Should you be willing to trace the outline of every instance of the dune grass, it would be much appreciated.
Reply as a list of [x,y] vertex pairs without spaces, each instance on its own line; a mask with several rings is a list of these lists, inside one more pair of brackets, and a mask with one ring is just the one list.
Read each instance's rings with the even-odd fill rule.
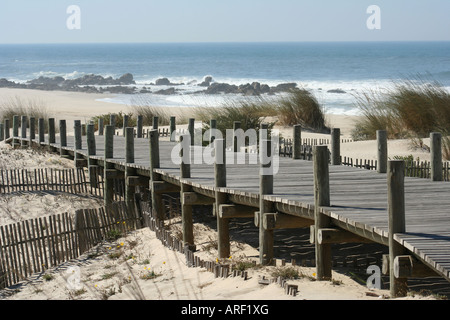
[[[43,101],[36,99],[24,99],[19,96],[15,96],[8,99],[0,104],[0,121],[4,123],[4,120],[8,118],[12,127],[13,119],[14,115],[23,116],[27,116],[29,120],[29,118],[33,117],[37,120],[43,117],[46,128],[45,129],[47,133],[47,125],[49,116],[48,114],[47,105]],[[19,116],[19,125],[21,120]]]
[[407,139],[418,140],[429,137],[431,132],[440,132],[443,137],[443,153],[446,160],[450,159],[450,142],[449,138],[450,132],[450,94],[442,85],[435,81],[427,81],[420,78],[394,83],[392,87],[384,89],[378,92],[365,92],[357,96],[357,107],[362,111],[362,119],[357,123],[351,137],[356,141],[361,140],[376,139],[376,130],[387,130],[389,139]]

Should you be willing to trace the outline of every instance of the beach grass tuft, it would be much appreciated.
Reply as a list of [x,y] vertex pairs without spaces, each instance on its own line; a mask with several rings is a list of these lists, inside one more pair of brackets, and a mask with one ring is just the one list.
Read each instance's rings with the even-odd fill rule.
[[394,83],[392,87],[383,89],[377,92],[367,91],[356,96],[357,100],[356,105],[362,113],[362,118],[356,124],[351,136],[355,141],[375,139],[377,130],[387,130],[389,139],[420,139],[429,137],[431,132],[442,132],[445,159],[450,159],[450,141],[448,137],[450,133],[450,93],[439,83],[435,81],[426,81],[420,78],[409,79]]
[[[29,118],[34,117],[36,121],[40,118],[44,118],[46,127],[45,129],[47,133],[47,125],[49,116],[46,103],[38,99],[34,99],[30,98],[26,99],[19,96],[14,96],[16,97],[11,97],[0,103],[0,121],[4,122],[3,121],[8,118],[12,126],[13,118],[16,115],[22,116],[26,116]],[[19,127],[21,120],[19,116]]]

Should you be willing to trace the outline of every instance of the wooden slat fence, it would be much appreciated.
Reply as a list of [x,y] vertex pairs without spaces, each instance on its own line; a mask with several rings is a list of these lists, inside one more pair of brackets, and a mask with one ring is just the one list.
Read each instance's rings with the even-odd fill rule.
[[78,257],[103,241],[110,239],[111,234],[124,234],[128,231],[134,230],[141,225],[141,219],[136,210],[127,209],[125,202],[118,202],[106,207],[94,209],[85,209],[77,210],[74,214],[64,213],[27,220],[12,224],[0,226],[0,288],[5,288],[21,281],[35,273],[43,272],[49,268]]

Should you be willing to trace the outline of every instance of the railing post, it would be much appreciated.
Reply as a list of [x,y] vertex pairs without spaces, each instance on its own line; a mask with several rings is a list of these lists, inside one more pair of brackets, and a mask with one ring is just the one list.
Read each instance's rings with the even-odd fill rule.
[[104,184],[104,202],[105,206],[106,206],[112,203],[114,199],[114,179],[110,178],[107,174],[108,170],[114,169],[114,164],[106,160],[112,159],[114,155],[114,141],[115,129],[114,125],[107,125],[105,128],[105,137],[104,135],[105,143],[104,166],[105,172],[104,177],[105,175]]
[[210,122],[210,135],[209,142],[212,143],[213,143],[216,138],[215,134],[217,129],[217,120],[215,119],[211,119]]
[[142,115],[138,115],[137,118],[137,138],[142,138],[143,132],[143,117]]
[[341,164],[340,155],[340,136],[341,136],[339,128],[334,128],[332,129],[331,138],[331,165],[339,165]]
[[16,140],[18,140],[15,138],[18,138],[19,134],[18,135],[19,121],[20,119],[18,115],[14,115],[13,118],[13,138],[12,143],[13,147],[15,147],[17,142]]
[[45,139],[45,125],[44,118],[39,118],[38,121],[38,142],[39,144],[44,143]]
[[127,165],[135,162],[134,149],[134,127],[127,127],[125,130],[125,160],[126,164],[125,169],[125,200],[128,210],[133,210],[134,206],[134,202],[135,186],[133,186],[128,183],[128,177],[135,175],[135,169]]
[[377,140],[377,160],[378,164],[377,171],[379,173],[386,173],[387,171],[388,152],[387,147],[387,131],[385,130],[379,130],[376,132]]
[[27,116],[21,116],[21,146],[24,147],[27,145],[27,141],[25,140],[27,136]]
[[10,121],[9,119],[5,119],[4,122],[4,138],[5,140],[10,138]]
[[153,118],[152,127],[153,130],[159,130],[159,118],[158,116],[154,116]]
[[[187,246],[190,248],[195,249],[193,230],[192,209],[192,205],[188,205],[184,203],[184,193],[192,190],[191,186],[181,181],[181,187],[180,194],[181,198],[182,220],[183,242],[185,247]],[[181,159],[180,173],[181,179],[190,178],[191,176],[190,164],[191,160],[191,153],[190,149],[191,143],[191,135],[181,135],[180,138],[181,149],[180,153]]]
[[233,152],[240,152],[240,148],[241,146],[239,143],[243,142],[239,138],[237,134],[237,130],[241,129],[241,122],[239,121],[234,121],[233,124]]
[[104,134],[104,119],[101,117],[99,117],[98,122],[98,134],[99,136],[103,136]]
[[265,229],[262,222],[265,214],[273,212],[273,204],[269,201],[264,200],[264,196],[273,194],[273,156],[271,140],[267,140],[264,130],[260,130],[260,171],[259,176],[260,176],[259,199],[259,212],[258,216],[259,238],[259,251],[260,263],[263,265],[272,265],[274,256],[273,247],[274,238],[273,231]]
[[81,120],[74,120],[74,146],[75,144],[74,153],[74,158],[75,166],[78,167],[78,162],[80,155],[79,155],[77,150],[81,150],[82,148],[82,135]]
[[194,118],[190,118],[188,124],[188,130],[190,137],[190,141],[191,145],[194,145],[195,143],[195,120]]
[[123,136],[126,136],[126,132],[128,127],[129,120],[129,116],[125,114],[123,116]]
[[175,116],[171,116],[170,119],[170,141],[173,142],[177,139],[175,137],[176,127],[176,118]]
[[91,186],[96,186],[95,180],[96,182],[95,168],[96,160],[91,157],[95,155],[96,155],[96,149],[95,132],[94,123],[93,125],[92,123],[87,125],[87,138],[88,160],[88,167]]
[[67,135],[66,124],[66,120],[61,120],[59,121],[60,135],[60,156],[64,156],[67,154],[67,150],[64,150],[63,147],[67,147]]
[[431,177],[432,181],[443,181],[443,174],[442,151],[442,133],[435,132],[430,134],[430,138],[431,168]]
[[329,158],[327,146],[313,146],[314,170],[314,218],[315,222],[314,227],[314,236],[317,277],[318,281],[331,280],[332,274],[332,267],[331,244],[320,244],[318,240],[318,233],[321,228],[330,228],[330,218],[321,211],[321,207],[325,207],[330,206],[329,168]]
[[163,202],[161,194],[155,192],[155,182],[160,180],[160,175],[153,170],[161,168],[160,167],[159,139],[159,133],[158,129],[153,129],[149,131],[150,157],[150,185],[152,205],[152,210],[155,216],[161,221],[165,219]]
[[0,141],[6,140],[5,139],[5,133],[4,124],[2,123],[0,123]]
[[293,138],[292,153],[292,157],[294,160],[301,159],[301,147],[302,143],[301,136],[301,125],[294,125],[293,130]]
[[116,124],[116,115],[114,114],[110,114],[110,120],[109,124],[114,127],[115,130]]
[[35,126],[35,117],[30,117],[29,122],[29,141],[31,147],[33,141],[36,137]]
[[227,199],[226,193],[220,192],[217,188],[222,188],[227,186],[226,175],[226,144],[224,139],[214,139],[215,161],[214,167],[215,175],[215,209],[217,222],[218,242],[218,256],[220,259],[224,258],[228,258],[230,255],[230,247],[229,224],[229,219],[225,218],[221,218],[218,213],[219,213],[219,206],[226,203]]
[[55,139],[55,120],[54,118],[50,118],[48,119],[49,141],[49,145],[52,144],[54,144],[56,140]]
[[407,279],[401,278],[396,278],[394,272],[394,262],[396,257],[405,253],[405,250],[403,246],[395,240],[395,233],[403,233],[406,231],[405,220],[405,200],[404,187],[405,165],[404,161],[399,160],[397,161],[389,161],[388,164],[387,180],[388,188],[388,214],[389,224],[388,229],[389,235],[389,257],[390,289],[390,293],[393,298],[398,297],[405,296],[407,292]]

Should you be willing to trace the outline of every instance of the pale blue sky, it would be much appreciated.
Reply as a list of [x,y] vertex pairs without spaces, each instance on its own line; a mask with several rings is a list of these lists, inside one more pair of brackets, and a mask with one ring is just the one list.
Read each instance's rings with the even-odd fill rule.
[[[450,0],[442,0],[275,0],[137,0],[0,0],[0,43],[46,43],[131,42],[205,42],[278,41],[433,41],[450,41]],[[65,24],[70,15],[65,12],[70,5],[78,5],[81,10],[81,30],[69,30]],[[370,5],[378,5],[381,10],[381,30],[369,30],[366,26],[366,22],[370,15],[365,12]]]

